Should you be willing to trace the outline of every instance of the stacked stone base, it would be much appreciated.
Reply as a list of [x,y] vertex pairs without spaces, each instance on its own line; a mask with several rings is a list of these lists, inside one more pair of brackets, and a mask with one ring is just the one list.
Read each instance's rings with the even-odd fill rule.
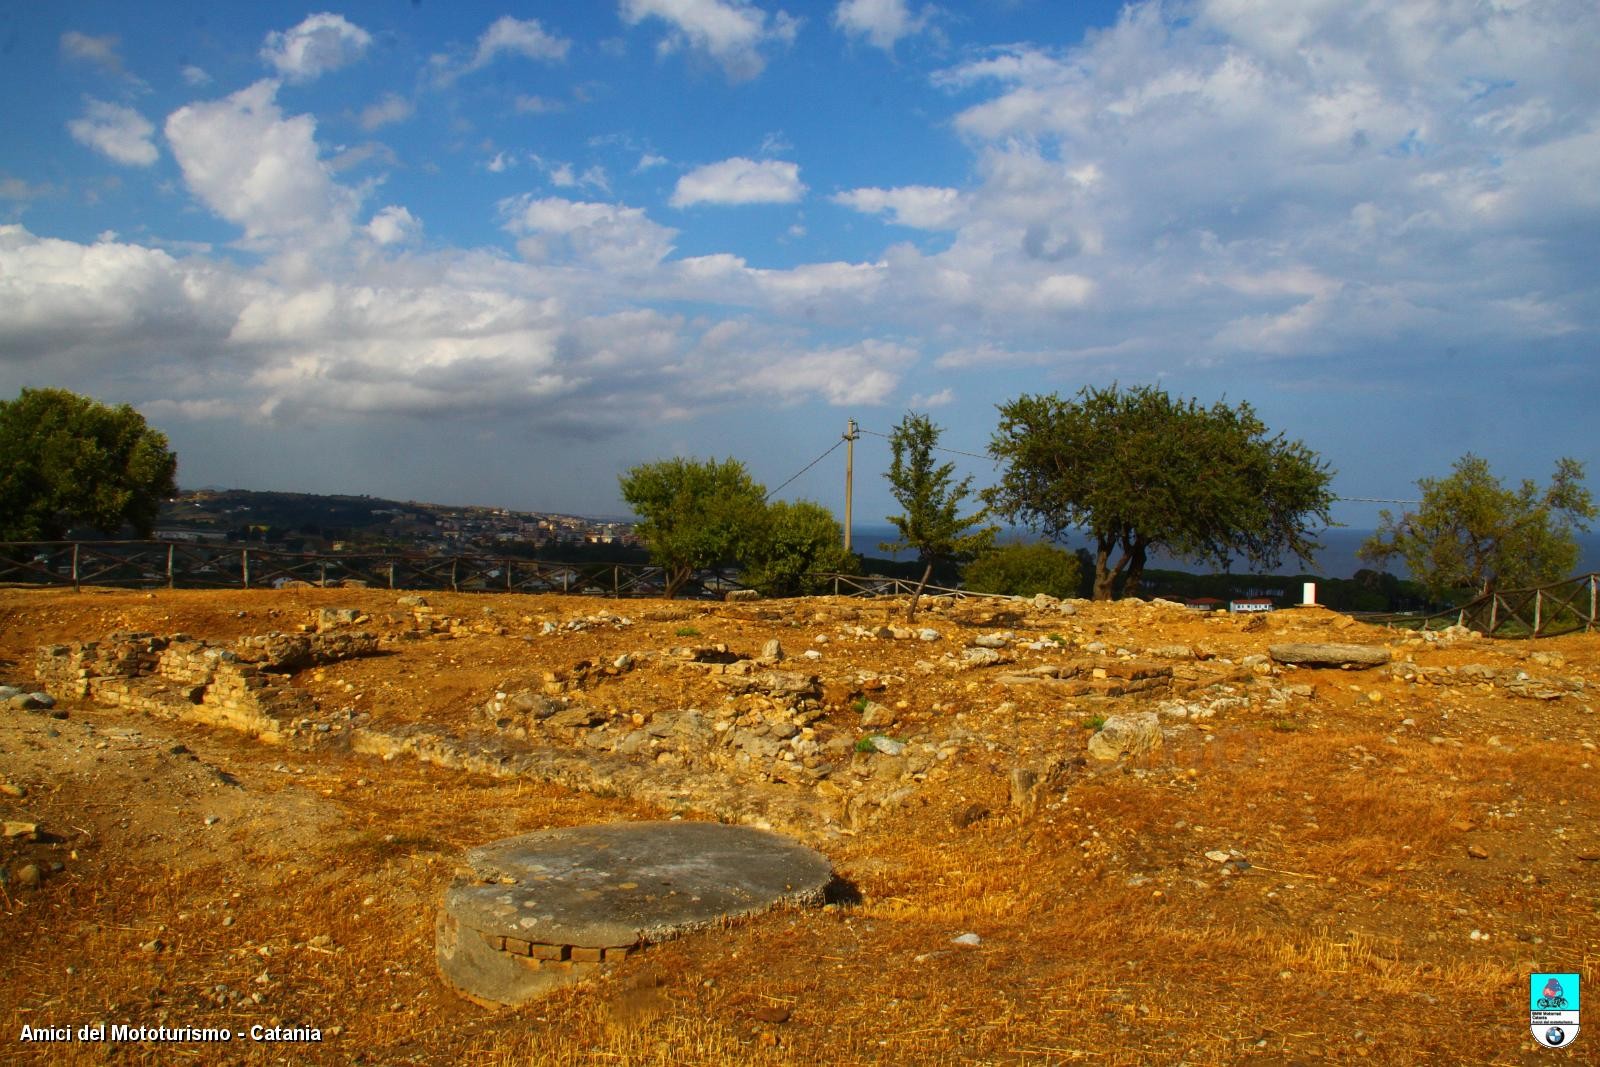
[[42,647],[35,658],[35,675],[52,692],[116,708],[231,728],[276,744],[298,739],[310,745],[333,734],[330,726],[311,721],[318,708],[310,694],[293,686],[286,671],[377,651],[377,638],[365,633],[310,636],[270,635],[243,638],[231,649],[182,635],[160,636],[149,633],[117,632],[99,641]]

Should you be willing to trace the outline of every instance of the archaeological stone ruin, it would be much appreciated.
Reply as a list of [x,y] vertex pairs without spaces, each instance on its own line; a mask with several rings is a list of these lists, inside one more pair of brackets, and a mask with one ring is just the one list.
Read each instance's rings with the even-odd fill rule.
[[440,973],[451,987],[474,1001],[496,1005],[518,1004],[574,981],[652,944],[731,919],[753,915],[778,906],[819,905],[833,876],[829,862],[820,853],[778,835],[748,827],[703,822],[661,821],[577,827],[542,831],[502,840],[470,851],[465,858],[470,872],[456,878],[445,892],[436,922],[436,957]]

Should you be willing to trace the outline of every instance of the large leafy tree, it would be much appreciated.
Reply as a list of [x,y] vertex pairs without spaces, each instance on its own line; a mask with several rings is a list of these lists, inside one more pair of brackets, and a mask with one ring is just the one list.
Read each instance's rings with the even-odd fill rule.
[[1584,484],[1583,464],[1567,457],[1559,460],[1550,484],[1542,489],[1527,479],[1515,491],[1501,484],[1485,460],[1470,453],[1457,460],[1449,478],[1418,480],[1422,500],[1416,510],[1397,517],[1383,510],[1379,530],[1358,550],[1361,557],[1379,564],[1400,556],[1411,573],[1434,597],[1477,596],[1501,587],[1530,586],[1567,577],[1578,563],[1579,549],[1573,532],[1586,530],[1598,512]]
[[768,596],[814,595],[825,590],[826,581],[815,576],[821,572],[854,573],[857,568],[856,556],[843,547],[842,527],[827,509],[813,502],[802,500],[791,503],[780,501],[769,505],[763,518],[762,530],[745,559],[741,580]]
[[1262,566],[1275,566],[1286,549],[1307,562],[1317,546],[1311,532],[1329,523],[1331,471],[1303,444],[1270,434],[1248,404],[1200,406],[1196,400],[1175,400],[1158,387],[1142,386],[1121,390],[1116,386],[1084,389],[1070,400],[1054,395],[1025,395],[1000,407],[1001,419],[989,451],[1006,466],[1001,483],[983,494],[996,513],[1059,542],[1073,529],[1086,529],[1095,552],[1094,598],[1110,600],[1119,578],[1125,595],[1136,593],[1150,549],[1160,547],[1177,556],[1228,566],[1236,556]]
[[176,460],[164,435],[148,426],[142,415],[127,404],[112,407],[62,389],[24,389],[15,400],[0,401],[0,537],[6,540],[58,540],[74,525],[86,524],[112,536],[129,524],[142,538],[151,535],[161,501],[175,493]]
[[965,516],[960,514],[963,503],[971,494],[971,477],[954,480],[954,463],[935,464],[933,456],[942,432],[928,417],[909,411],[889,435],[892,461],[886,477],[904,514],[887,517],[901,535],[897,541],[881,543],[880,547],[891,552],[912,548],[926,567],[908,608],[907,618],[914,618],[921,594],[938,563],[968,561],[992,544],[995,528],[981,526],[987,516],[986,508]]
[[666,571],[666,597],[675,597],[696,570],[732,562],[748,553],[762,532],[765,509],[763,487],[751,479],[743,464],[730,458],[722,462],[677,458],[635,466],[619,478],[622,496],[640,519],[638,532],[648,545],[653,561]]

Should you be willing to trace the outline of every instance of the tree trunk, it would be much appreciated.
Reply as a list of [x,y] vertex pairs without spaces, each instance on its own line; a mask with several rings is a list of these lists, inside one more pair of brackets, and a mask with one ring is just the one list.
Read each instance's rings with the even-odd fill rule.
[[1114,567],[1109,565],[1110,554],[1117,543],[1113,538],[1097,539],[1096,569],[1093,594],[1093,601],[1108,601],[1114,599],[1114,584],[1117,578],[1130,563],[1131,553],[1125,549],[1121,558]]
[[910,601],[906,617],[908,622],[914,619],[920,597],[931,576],[933,569],[933,564],[930,560],[926,565],[925,570]]
[[1095,564],[1095,573],[1092,596],[1093,601],[1108,601],[1112,599],[1112,587],[1114,574],[1107,565],[1109,554],[1106,550],[1097,550]]
[[665,584],[664,593],[666,599],[673,600],[692,574],[692,569],[684,567],[669,567],[663,567]]
[[1114,573],[1108,565],[1112,542],[1104,538],[1096,538],[1095,572],[1092,595],[1092,601],[1107,601],[1112,599],[1112,585]]
[[1130,561],[1128,571],[1123,590],[1124,597],[1131,597],[1136,595],[1146,562],[1146,545],[1142,543],[1137,543],[1132,547],[1126,550],[1125,560]]

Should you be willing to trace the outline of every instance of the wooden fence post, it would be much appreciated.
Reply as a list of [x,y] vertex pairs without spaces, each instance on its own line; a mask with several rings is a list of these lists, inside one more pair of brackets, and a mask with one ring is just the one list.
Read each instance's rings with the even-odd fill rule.
[[1488,635],[1492,636],[1497,628],[1497,619],[1499,599],[1499,593],[1491,593],[1491,607],[1489,619],[1489,624],[1485,632]]
[[388,568],[388,581],[389,589],[392,590],[395,588],[395,565],[393,561],[390,561]]
[[1597,619],[1597,586],[1600,586],[1600,574],[1590,573],[1590,608],[1588,622],[1586,626],[1586,632],[1600,623],[1600,619]]
[[326,562],[322,560],[319,564],[319,587],[323,588],[327,588],[327,583]]
[[167,585],[169,590],[175,588],[174,563],[174,550],[175,546],[169,544],[168,548],[166,569],[167,575]]
[[511,560],[505,561],[506,587],[507,592],[513,591],[513,564]]
[[451,571],[451,587],[452,591],[459,591],[458,582],[458,569],[459,557],[453,557]]
[[72,579],[75,592],[81,590],[79,572],[79,543],[74,542],[72,549]]
[[1538,637],[1542,628],[1542,589],[1535,590],[1535,601],[1533,637]]
[[243,589],[250,589],[250,573],[248,549],[242,549],[242,571]]
[[613,569],[613,598],[620,597],[620,566],[614,564]]

